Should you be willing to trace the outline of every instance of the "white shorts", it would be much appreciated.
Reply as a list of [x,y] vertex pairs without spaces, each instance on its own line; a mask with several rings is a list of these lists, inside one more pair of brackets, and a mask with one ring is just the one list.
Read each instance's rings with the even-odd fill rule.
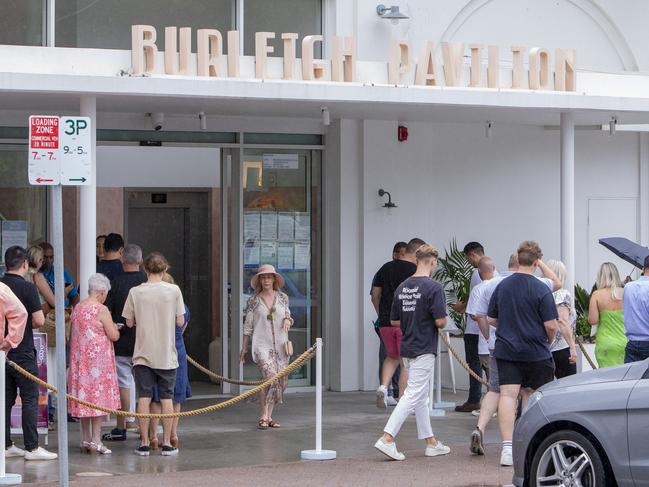
[[118,387],[121,389],[129,389],[134,382],[132,358],[124,356],[116,356],[116,367],[118,382]]

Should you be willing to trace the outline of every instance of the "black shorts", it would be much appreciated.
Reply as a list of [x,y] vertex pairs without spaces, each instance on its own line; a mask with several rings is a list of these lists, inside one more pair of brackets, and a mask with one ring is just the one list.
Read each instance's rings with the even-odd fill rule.
[[500,386],[507,385],[519,385],[524,388],[530,388],[535,390],[554,379],[554,363],[552,359],[532,362],[512,361],[497,359],[499,382]]
[[153,386],[157,383],[158,394],[160,399],[172,399],[175,385],[176,375],[176,369],[165,370],[159,369],[155,369],[142,365],[134,365],[133,372],[138,397],[149,398],[153,398]]

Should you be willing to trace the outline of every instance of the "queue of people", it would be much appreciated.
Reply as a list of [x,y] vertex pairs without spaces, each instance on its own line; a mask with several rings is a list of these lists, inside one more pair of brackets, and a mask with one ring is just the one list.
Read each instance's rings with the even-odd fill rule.
[[[103,252],[98,252],[97,273],[92,275],[87,283],[88,297],[80,301],[78,289],[69,274],[65,272],[66,329],[69,325],[68,389],[72,395],[105,408],[130,410],[130,387],[135,383],[138,398],[137,412],[180,412],[180,405],[191,395],[183,336],[189,322],[189,311],[184,303],[181,291],[169,273],[170,266],[163,255],[154,252],[143,260],[141,248],[133,244],[125,245],[121,235],[112,233],[101,238]],[[53,315],[56,306],[54,280],[53,247],[44,242],[27,250],[17,246],[9,248],[5,254],[6,273],[1,280],[2,320],[6,318],[5,337],[1,347],[9,351],[8,358],[38,377],[32,329],[41,328],[46,322],[46,315]],[[8,457],[22,456],[27,460],[54,460],[58,456],[38,446],[37,428],[38,390],[36,385],[10,367],[6,369],[6,453]],[[112,453],[106,442],[127,440],[125,418],[118,415],[116,428],[101,436],[101,427],[107,413],[70,401],[68,405],[69,415],[81,422],[81,451],[105,455]],[[172,456],[178,453],[178,420],[164,419],[162,443],[158,445],[155,429],[149,430],[150,423],[155,427],[157,423],[140,419],[140,445],[134,452],[144,457],[159,446],[162,456]],[[22,404],[22,424],[25,450],[19,448],[11,442],[9,421],[19,390]]]
[[[68,381],[71,394],[109,409],[130,409],[130,388],[135,384],[138,413],[177,413],[191,393],[187,375],[187,357],[182,336],[191,320],[181,292],[169,273],[170,266],[164,256],[155,252],[143,259],[141,248],[133,244],[125,245],[121,235],[111,234],[101,237],[103,253],[98,254],[97,271],[88,281],[88,297],[80,302],[78,287],[65,272],[65,306],[71,308]],[[571,291],[563,286],[567,280],[565,265],[559,261],[543,262],[543,252],[535,241],[523,241],[509,259],[508,270],[499,272],[481,244],[471,241],[463,250],[473,269],[469,301],[452,305],[456,312],[465,313],[479,335],[465,338],[467,361],[478,376],[484,372],[489,384],[486,396],[471,389],[467,401],[455,409],[459,412],[478,411],[478,422],[469,439],[472,454],[484,454],[483,436],[489,422],[497,412],[502,444],[500,464],[512,465],[512,436],[517,410],[541,385],[576,373],[575,303]],[[437,350],[438,330],[447,324],[445,288],[431,278],[438,262],[438,251],[417,237],[395,246],[392,259],[381,267],[372,281],[371,299],[378,316],[378,332],[384,351],[376,399],[378,408],[396,405],[375,447],[391,459],[405,460],[394,441],[409,414],[416,416],[418,437],[426,442],[425,456],[447,455],[451,450],[433,435],[428,412],[428,383]],[[44,326],[55,305],[53,248],[48,243],[26,249],[11,246],[5,254],[6,274],[0,281],[0,318],[5,320],[5,336],[0,348],[9,352],[9,358],[37,376],[32,330]],[[596,355],[600,368],[649,358],[649,258],[645,259],[642,277],[624,285],[614,264],[602,263],[588,311],[588,322],[597,328]],[[249,351],[264,380],[286,368],[293,353],[288,333],[293,323],[283,277],[270,265],[262,265],[251,279],[252,294],[245,307],[240,362],[244,362]],[[6,454],[32,460],[51,460],[57,456],[39,446],[36,430],[37,387],[9,367],[7,371],[7,419],[20,390],[24,440],[24,451],[11,442],[8,418],[6,426]],[[82,452],[110,455],[109,443],[128,439],[125,419],[120,416],[111,432],[100,435],[104,412],[69,401],[69,414],[81,420]],[[134,453],[144,457],[159,448],[164,457],[178,454],[178,419],[162,419],[163,439],[157,439],[157,420],[139,419],[140,441]],[[259,392],[260,412],[257,427],[263,430],[282,427],[273,415],[276,404],[281,404],[287,383],[286,377]]]
[[[517,413],[533,392],[547,382],[577,373],[576,314],[573,293],[564,287],[567,280],[565,264],[557,260],[543,261],[543,252],[536,242],[524,240],[510,258],[507,271],[498,272],[494,263],[478,242],[471,242],[463,249],[468,261],[474,268],[468,302],[450,305],[457,313],[466,313],[468,319],[465,340],[466,362],[479,377],[485,371],[488,383],[487,394],[481,398],[481,383],[476,393],[472,383],[467,401],[456,408],[456,412],[474,412],[478,417],[477,425],[470,437],[470,452],[484,455],[483,436],[488,423],[497,413],[502,441],[500,465],[512,466],[512,437]],[[393,363],[400,361],[407,383],[385,428],[375,447],[391,459],[402,460],[406,457],[397,450],[394,439],[408,414],[416,414],[418,438],[426,440],[426,456],[442,455],[449,452],[432,434],[427,408],[430,369],[414,366],[434,359],[437,348],[437,330],[446,324],[446,306],[432,289],[443,290],[442,286],[431,279],[438,258],[436,250],[426,244],[418,244],[414,250],[415,271],[401,263],[400,270],[405,276],[399,275],[394,264],[386,263],[374,279],[372,298],[381,326],[391,326],[390,332],[381,330],[381,337]],[[623,286],[616,268],[612,263],[604,263],[599,270],[596,287],[590,299],[588,322],[597,327],[596,356],[600,368],[649,358],[649,256],[640,278]],[[390,375],[394,370],[393,364],[383,376],[377,394],[377,406],[385,408]],[[480,336],[474,338],[469,327],[473,322]],[[381,317],[382,310],[391,309],[388,320]]]

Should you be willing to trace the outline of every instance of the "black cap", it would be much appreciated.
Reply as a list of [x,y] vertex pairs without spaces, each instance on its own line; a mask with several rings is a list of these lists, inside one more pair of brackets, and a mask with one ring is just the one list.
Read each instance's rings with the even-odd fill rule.
[[644,260],[644,269],[649,269],[649,255],[647,255]]

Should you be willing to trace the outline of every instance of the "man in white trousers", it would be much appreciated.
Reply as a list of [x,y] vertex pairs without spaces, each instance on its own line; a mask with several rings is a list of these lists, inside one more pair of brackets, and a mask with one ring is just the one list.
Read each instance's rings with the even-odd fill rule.
[[393,460],[405,460],[405,455],[397,450],[395,438],[404,422],[411,413],[415,413],[419,439],[426,440],[425,456],[447,455],[451,449],[435,439],[432,429],[428,409],[428,400],[429,386],[437,349],[438,329],[446,325],[446,306],[444,289],[441,284],[431,279],[431,275],[437,263],[438,251],[430,245],[422,245],[416,252],[417,269],[414,275],[403,282],[396,289],[392,305],[391,318],[391,326],[400,326],[403,333],[401,341],[401,356],[409,374],[406,388],[385,426],[383,435],[375,444],[375,448]]

